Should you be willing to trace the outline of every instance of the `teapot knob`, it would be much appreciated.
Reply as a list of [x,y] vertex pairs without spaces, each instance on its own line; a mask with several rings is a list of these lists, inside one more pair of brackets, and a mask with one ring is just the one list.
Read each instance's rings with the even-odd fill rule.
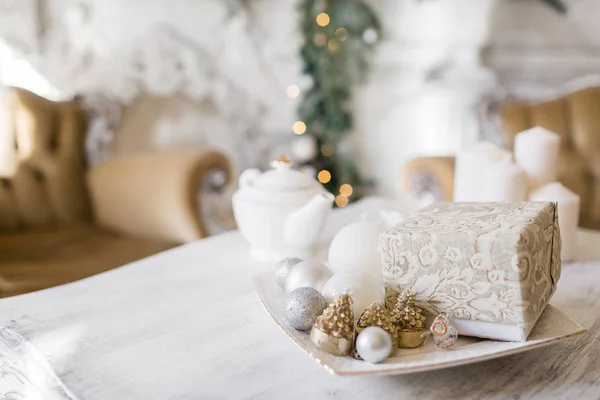
[[291,168],[291,167],[293,163],[293,159],[290,157],[286,155],[281,155],[271,162],[271,167],[274,168],[278,169],[283,168]]

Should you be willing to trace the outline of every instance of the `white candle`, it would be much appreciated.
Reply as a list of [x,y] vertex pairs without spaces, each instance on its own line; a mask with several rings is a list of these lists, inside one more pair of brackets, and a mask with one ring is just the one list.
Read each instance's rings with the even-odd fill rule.
[[531,194],[529,199],[532,201],[552,201],[558,203],[558,216],[562,243],[561,260],[566,261],[573,260],[576,246],[577,230],[579,220],[580,204],[580,196],[570,190],[558,182],[553,182],[540,188]]
[[516,162],[525,170],[528,180],[528,192],[530,193],[544,185],[553,182],[557,180],[557,173],[558,159],[560,147],[560,135],[540,127],[535,127],[517,134],[515,138],[514,153]]
[[511,202],[518,201],[522,201],[526,199],[526,194],[527,180],[525,172],[521,167],[510,160],[503,160],[492,164],[483,172],[483,189],[482,193],[485,201],[493,202],[498,201],[506,201]]
[[488,142],[481,142],[472,149],[459,153],[456,158],[455,167],[454,194],[454,201],[459,202],[473,202],[486,201],[483,192],[484,173],[488,166],[496,162],[510,158],[510,152],[503,150]]

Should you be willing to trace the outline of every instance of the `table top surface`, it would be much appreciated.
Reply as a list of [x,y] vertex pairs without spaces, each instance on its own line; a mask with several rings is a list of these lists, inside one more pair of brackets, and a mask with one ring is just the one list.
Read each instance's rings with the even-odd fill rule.
[[[69,389],[80,399],[174,399],[273,398],[300,399],[334,398],[347,399],[404,398],[434,399],[447,398],[514,398],[599,399],[600,392],[600,260],[600,232],[579,231],[578,262],[564,265],[557,292],[551,302],[590,331],[543,349],[462,367],[404,376],[371,376],[343,377],[330,375],[303,353],[274,323],[262,307],[253,288],[253,275],[273,269],[273,264],[249,260],[248,247],[238,232],[231,232],[177,248],[79,282],[0,301],[0,324],[21,334],[43,354]],[[343,225],[358,218],[365,204],[332,215],[325,237],[329,237]]]

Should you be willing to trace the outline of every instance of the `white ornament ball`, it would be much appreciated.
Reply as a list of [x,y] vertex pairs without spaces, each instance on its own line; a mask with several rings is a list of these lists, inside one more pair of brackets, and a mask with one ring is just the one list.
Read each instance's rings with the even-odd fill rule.
[[325,284],[333,274],[325,264],[316,260],[306,260],[297,264],[288,272],[285,283],[285,291],[287,295],[296,289],[303,287],[311,287],[320,292]]
[[303,261],[302,259],[294,257],[295,258],[286,258],[277,263],[275,270],[275,275],[277,284],[284,290],[287,275],[292,268],[297,264]]
[[342,272],[362,272],[367,274],[375,281],[383,282],[383,278],[381,264],[381,259],[378,248],[379,244],[379,238],[382,228],[380,224],[364,221],[358,221],[350,224],[343,228],[336,234],[331,243],[329,250],[329,262],[330,268],[334,274]]
[[374,280],[367,274],[360,272],[342,272],[334,275],[326,282],[322,290],[322,293],[328,304],[332,303],[335,299],[344,294],[350,294],[353,301],[353,312],[356,317],[360,316],[364,310],[370,306],[374,302],[384,302],[385,298],[383,288],[381,283]]
[[356,340],[356,353],[364,360],[371,363],[379,363],[388,358],[392,350],[392,340],[389,334],[381,328],[372,326],[366,328],[362,331],[361,331]]

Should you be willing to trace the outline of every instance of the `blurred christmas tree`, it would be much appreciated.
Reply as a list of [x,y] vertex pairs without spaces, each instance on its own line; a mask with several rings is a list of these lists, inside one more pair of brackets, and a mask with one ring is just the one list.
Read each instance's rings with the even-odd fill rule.
[[310,163],[318,172],[317,178],[332,193],[336,195],[336,205],[344,207],[351,199],[356,201],[372,182],[361,175],[354,157],[343,149],[348,145],[344,140],[353,127],[353,118],[351,104],[354,87],[365,79],[373,49],[380,37],[380,25],[377,17],[369,6],[361,0],[302,0],[300,4],[302,44],[301,53],[303,64],[303,73],[308,76],[312,84],[310,88],[303,92],[303,97],[298,110],[299,120],[294,125],[293,130],[297,135],[308,134],[315,138],[317,146],[317,156]]
[[[353,200],[357,200],[373,182],[361,175],[354,157],[348,150],[347,134],[353,129],[353,117],[351,106],[354,88],[366,77],[372,52],[380,37],[380,24],[378,18],[368,4],[361,0],[300,0],[301,33],[303,41],[301,49],[303,72],[307,77],[309,88],[301,91],[297,85],[293,85],[288,88],[288,94],[293,98],[302,92],[302,97],[298,112],[299,120],[294,123],[293,130],[296,135],[310,135],[315,139],[317,151],[314,159],[306,162],[316,170],[318,179],[332,193],[336,196],[336,205],[343,207]],[[566,6],[562,0],[540,0],[561,13],[566,13]]]

